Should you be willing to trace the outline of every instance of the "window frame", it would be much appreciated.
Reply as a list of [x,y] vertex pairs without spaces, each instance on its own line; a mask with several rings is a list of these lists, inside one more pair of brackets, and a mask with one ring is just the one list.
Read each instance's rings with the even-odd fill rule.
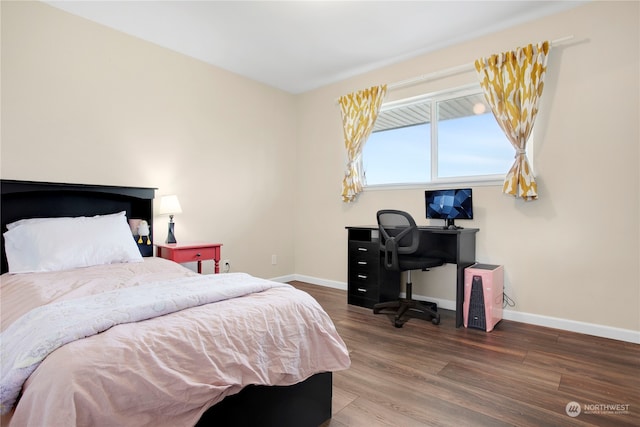
[[[483,94],[482,88],[476,83],[472,83],[452,88],[418,95],[383,103],[380,110],[380,114],[387,110],[427,101],[430,103],[430,133],[430,166],[431,180],[426,182],[381,184],[364,184],[364,190],[386,190],[403,189],[446,188],[452,186],[502,186],[508,171],[498,174],[479,175],[452,177],[438,177],[438,126],[433,124],[435,115],[437,118],[437,103],[460,97],[478,94]],[[526,149],[529,162],[535,176],[535,171],[532,159],[533,145],[533,131]],[[359,160],[361,167],[363,167],[363,155]],[[505,135],[505,144],[509,143]]]

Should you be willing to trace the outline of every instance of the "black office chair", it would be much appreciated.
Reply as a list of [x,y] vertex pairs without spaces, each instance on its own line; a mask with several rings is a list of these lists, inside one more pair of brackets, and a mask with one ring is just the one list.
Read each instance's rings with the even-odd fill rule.
[[442,259],[423,256],[419,254],[420,242],[420,233],[412,216],[406,212],[395,210],[381,210],[376,213],[379,229],[380,250],[384,253],[384,266],[389,270],[407,272],[406,297],[398,300],[376,304],[373,309],[374,314],[384,314],[393,315],[395,326],[399,328],[411,318],[418,318],[431,321],[436,325],[440,323],[440,318],[436,304],[412,299],[411,270],[425,270],[445,264]]

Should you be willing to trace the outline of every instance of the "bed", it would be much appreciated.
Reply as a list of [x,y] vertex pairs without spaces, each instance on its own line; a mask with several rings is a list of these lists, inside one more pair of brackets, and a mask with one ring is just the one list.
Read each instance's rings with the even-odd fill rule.
[[[317,426],[331,417],[332,372],[350,367],[349,353],[326,312],[307,294],[287,285],[242,274],[200,275],[170,261],[153,257],[151,235],[144,239],[134,236],[136,228],[127,228],[131,242],[126,243],[126,251],[105,253],[104,246],[120,232],[122,220],[132,224],[146,219],[152,229],[154,188],[66,184],[2,180],[2,326],[2,425],[102,425],[169,426],[206,425]],[[48,253],[34,257],[15,255],[29,237],[43,240]],[[64,246],[51,248],[51,233],[66,232]],[[53,253],[61,254],[51,267],[40,260]],[[82,255],[76,263],[73,245],[82,245]]]

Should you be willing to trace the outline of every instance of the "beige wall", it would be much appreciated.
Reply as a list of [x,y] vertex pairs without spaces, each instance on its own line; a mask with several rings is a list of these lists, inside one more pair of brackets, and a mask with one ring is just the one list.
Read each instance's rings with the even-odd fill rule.
[[[344,159],[337,96],[380,82],[393,82],[471,62],[476,58],[539,40],[574,35],[573,41],[553,49],[536,134],[534,157],[541,199],[527,204],[503,195],[498,187],[474,187],[476,219],[467,225],[478,227],[478,261],[505,265],[508,294],[518,303],[509,316],[540,323],[560,321],[559,326],[600,325],[614,337],[616,331],[640,331],[639,131],[638,2],[600,2],[417,58],[295,97],[38,3],[2,2],[2,83],[1,178],[159,187],[158,194],[178,193],[185,213],[176,217],[176,234],[180,241],[206,240],[224,242],[223,257],[231,259],[232,269],[270,278],[289,275],[343,287],[347,280],[346,225],[374,224],[376,209],[391,207],[408,210],[424,224],[422,189],[365,192],[355,204],[343,204],[339,198]],[[449,304],[454,298],[451,266],[414,276],[417,293]],[[434,90],[474,81],[473,74],[463,74],[410,89]],[[157,217],[155,233],[162,241],[166,233],[166,218]],[[278,255],[278,265],[271,266],[271,254]],[[608,209],[607,200],[622,207]],[[390,99],[408,92],[391,92]]]
[[[184,213],[175,217],[177,241],[205,240],[223,243],[223,257],[231,259],[232,269],[267,277],[280,276],[294,271],[293,230],[295,181],[292,168],[295,158],[295,100],[293,96],[36,2],[18,3],[2,1],[2,178],[158,187],[157,195],[176,193],[179,197]],[[156,217],[156,240],[165,240],[167,217]],[[271,266],[271,254],[278,254],[278,265]],[[205,271],[212,270],[211,262],[206,262]]]
[[[296,273],[342,283],[347,281],[346,225],[374,224],[377,209],[396,208],[410,211],[419,223],[425,224],[423,190],[365,191],[354,204],[341,203],[340,184],[344,166],[343,148],[334,142],[341,138],[339,111],[335,101],[340,95],[376,84],[390,83],[472,62],[478,58],[536,41],[574,35],[573,40],[552,49],[540,115],[535,129],[534,162],[541,199],[528,203],[503,195],[499,186],[474,187],[475,220],[461,224],[480,228],[477,244],[478,261],[505,265],[506,291],[517,303],[509,317],[562,326],[556,319],[568,320],[578,330],[583,322],[635,331],[640,331],[639,174],[639,6],[637,2],[598,2],[372,72],[299,96],[298,174],[301,183],[297,200]],[[452,279],[455,272],[450,266],[414,276],[414,293],[436,298],[445,304],[456,299]],[[423,84],[421,89],[428,92],[475,81],[473,72]],[[392,90],[390,99],[405,95]]]

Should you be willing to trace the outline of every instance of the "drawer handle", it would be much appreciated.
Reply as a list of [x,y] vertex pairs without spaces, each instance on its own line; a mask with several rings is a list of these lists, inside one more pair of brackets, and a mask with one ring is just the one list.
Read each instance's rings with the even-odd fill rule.
[[197,257],[201,257],[201,253],[197,253],[196,256]]
[[365,261],[358,261],[358,265],[366,265],[369,264]]
[[365,275],[360,275],[360,273],[357,277],[361,279],[367,279],[367,276]]
[[367,289],[362,288],[358,288],[356,289],[360,292],[366,293],[367,291]]
[[367,248],[359,247],[358,248],[359,251],[367,252],[368,250]]

